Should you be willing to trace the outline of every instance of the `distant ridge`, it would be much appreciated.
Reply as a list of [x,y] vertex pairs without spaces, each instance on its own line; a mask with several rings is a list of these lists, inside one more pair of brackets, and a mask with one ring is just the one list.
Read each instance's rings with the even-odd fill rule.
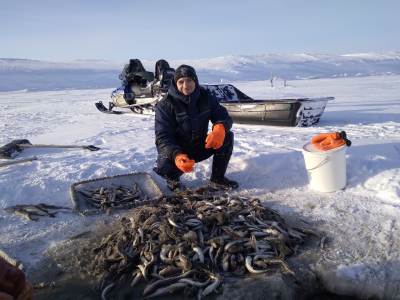
[[[170,65],[175,68],[182,64],[192,65],[196,70],[202,83],[207,83],[245,81],[268,80],[273,72],[273,76],[283,77],[289,80],[304,79],[384,75],[400,74],[400,52],[380,52],[376,53],[361,53],[341,55],[317,54],[270,54],[248,55],[232,55],[208,59],[197,59],[169,61]],[[124,62],[101,60],[78,60],[54,62],[25,59],[5,58],[0,59],[0,92],[20,90],[36,91],[66,89],[82,89],[97,86],[101,88],[111,88],[121,85],[118,77],[124,65],[133,57],[129,57]],[[147,71],[154,71],[155,61],[141,60]]]

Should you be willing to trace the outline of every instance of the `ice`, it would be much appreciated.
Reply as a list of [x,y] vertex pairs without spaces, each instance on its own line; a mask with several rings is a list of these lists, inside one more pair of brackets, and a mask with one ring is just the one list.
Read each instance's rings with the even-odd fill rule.
[[[400,71],[398,53],[371,53],[345,56],[315,55],[285,55],[233,56],[208,60],[190,60],[169,62],[174,67],[184,62],[197,68],[201,82],[213,82],[214,78],[228,80],[245,93],[256,99],[275,99],[291,97],[313,97],[334,96],[335,100],[329,101],[318,125],[304,128],[243,125],[234,124],[235,146],[226,177],[240,182],[240,188],[236,193],[245,197],[258,197],[267,205],[276,210],[292,224],[303,226],[310,224],[317,232],[327,237],[324,249],[316,246],[317,240],[288,261],[296,273],[296,277],[253,277],[234,284],[227,279],[221,299],[239,299],[281,292],[281,299],[296,299],[298,286],[312,295],[313,291],[324,291],[366,299],[400,299],[399,293],[400,197],[400,75],[380,75]],[[5,66],[0,71],[0,127],[2,131],[0,141],[2,145],[16,139],[25,138],[34,144],[98,145],[102,150],[93,152],[77,149],[25,149],[12,160],[24,159],[35,155],[40,159],[29,163],[0,168],[0,205],[2,209],[13,205],[44,203],[72,207],[68,188],[75,182],[107,176],[146,171],[151,175],[164,193],[169,192],[164,181],[152,171],[157,153],[154,142],[154,116],[133,114],[113,115],[101,114],[93,104],[100,100],[106,103],[112,91],[120,84],[118,77],[124,63],[99,61],[52,63],[25,60],[3,61]],[[42,217],[37,224],[19,216],[0,211],[0,249],[21,261],[29,278],[36,278],[38,267],[50,263],[53,276],[61,269],[66,272],[81,268],[73,254],[92,242],[91,238],[101,238],[99,216],[84,217],[74,214],[58,213],[55,218]],[[346,150],[347,185],[344,190],[332,193],[320,193],[310,189],[301,148],[318,134],[345,130],[353,145]],[[183,184],[191,188],[207,184],[211,173],[211,159],[195,165],[195,171],[182,176]],[[274,63],[274,75],[283,66],[281,75],[289,78],[286,87],[270,87],[270,82],[259,75]],[[321,78],[310,80],[296,80],[295,76],[306,78],[323,73]],[[100,216],[110,223],[120,218],[118,214],[114,216]],[[78,239],[69,240],[74,236],[87,231],[91,233]],[[145,69],[153,69],[153,62],[145,61]],[[35,74],[35,80],[30,81],[27,74]],[[88,73],[82,73],[79,66],[85,66]],[[17,73],[26,69],[32,73]],[[64,81],[68,73],[71,81]],[[332,77],[347,73],[346,77]],[[316,68],[309,69],[311,61]],[[94,84],[101,88],[88,88]]]

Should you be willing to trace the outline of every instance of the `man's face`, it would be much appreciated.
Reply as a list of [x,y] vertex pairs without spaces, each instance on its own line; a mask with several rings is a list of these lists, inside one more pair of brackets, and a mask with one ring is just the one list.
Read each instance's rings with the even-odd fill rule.
[[179,91],[185,95],[188,95],[195,91],[196,86],[195,81],[188,77],[181,77],[177,82],[177,87]]

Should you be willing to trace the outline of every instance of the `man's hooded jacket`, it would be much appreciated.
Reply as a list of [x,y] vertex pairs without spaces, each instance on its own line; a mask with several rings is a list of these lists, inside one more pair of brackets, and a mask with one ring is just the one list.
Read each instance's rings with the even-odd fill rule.
[[204,147],[208,131],[209,121],[214,125],[220,123],[225,127],[226,133],[232,128],[232,120],[225,107],[221,106],[215,97],[211,95],[209,91],[200,87],[196,81],[196,88],[194,92],[189,95],[185,95],[179,91],[174,80],[171,80],[169,94],[157,104],[155,116],[155,138],[158,151],[167,156],[170,160],[174,161],[177,154],[182,153],[190,155],[191,151],[200,146]]

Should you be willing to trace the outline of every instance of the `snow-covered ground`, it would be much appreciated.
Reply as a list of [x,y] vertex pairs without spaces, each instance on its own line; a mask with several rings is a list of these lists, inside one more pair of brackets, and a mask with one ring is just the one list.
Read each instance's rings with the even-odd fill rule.
[[[302,56],[279,56],[279,64],[274,67],[274,75],[289,77],[286,88],[277,80],[272,88],[269,81],[270,65],[264,67],[265,76],[259,73],[250,78],[245,64],[238,65],[238,56],[215,59],[223,62],[216,76],[212,61],[184,61],[200,69],[199,76],[202,83],[220,81],[222,72],[229,74],[233,69],[243,75],[232,83],[245,93],[256,99],[333,96],[335,100],[329,102],[318,125],[306,128],[257,126],[234,124],[235,145],[227,176],[239,182],[241,187],[234,192],[245,197],[257,197],[293,222],[308,222],[313,229],[328,237],[325,250],[315,249],[316,255],[308,265],[327,285],[327,290],[339,294],[356,296],[362,299],[400,299],[400,171],[400,74],[399,53],[344,55],[336,74],[324,67],[329,62],[340,64],[327,55],[303,55],[307,62],[296,75],[296,69]],[[96,81],[93,77],[86,87],[81,83],[86,74],[76,69],[72,73],[69,86],[62,80],[71,69],[60,62],[55,69],[48,69],[43,62],[35,62],[32,70],[31,61],[2,59],[0,67],[0,78],[8,80],[0,84],[0,146],[16,139],[25,138],[34,144],[96,145],[102,148],[97,152],[69,149],[25,149],[16,159],[23,159],[36,155],[39,159],[31,163],[0,168],[0,209],[14,205],[44,203],[72,207],[69,189],[74,182],[106,176],[136,172],[149,172],[164,193],[168,193],[165,182],[151,170],[155,166],[156,152],[154,141],[154,117],[150,115],[110,115],[99,113],[93,104],[100,100],[107,103],[112,89],[119,85],[118,76],[123,64],[116,63],[90,62],[90,72],[99,72],[99,78],[107,78],[111,73],[113,79],[95,89]],[[35,272],[35,266],[55,248],[61,244],[68,246],[68,238],[91,229],[100,216],[83,218],[74,214],[58,213],[56,218],[42,217],[39,222],[32,222],[20,216],[5,213],[0,210],[0,249],[23,263],[28,277]],[[347,184],[345,189],[332,193],[322,193],[310,189],[301,147],[319,133],[345,131],[353,144],[346,150]],[[182,177],[183,183],[191,188],[207,184],[211,170],[211,159],[195,165],[194,171]],[[40,78],[52,78],[53,82],[30,81],[32,72]],[[296,77],[312,77],[319,74],[326,74],[315,80],[296,80]],[[364,65],[365,73],[359,76],[357,66]],[[350,67],[355,72],[341,77]],[[310,255],[300,250],[298,257]],[[174,68],[182,62],[170,62]],[[153,70],[151,66],[144,62],[146,69]],[[255,60],[269,55],[251,57]],[[319,61],[316,66],[310,57]],[[257,62],[250,69],[256,70]],[[19,87],[16,77],[23,84]]]

